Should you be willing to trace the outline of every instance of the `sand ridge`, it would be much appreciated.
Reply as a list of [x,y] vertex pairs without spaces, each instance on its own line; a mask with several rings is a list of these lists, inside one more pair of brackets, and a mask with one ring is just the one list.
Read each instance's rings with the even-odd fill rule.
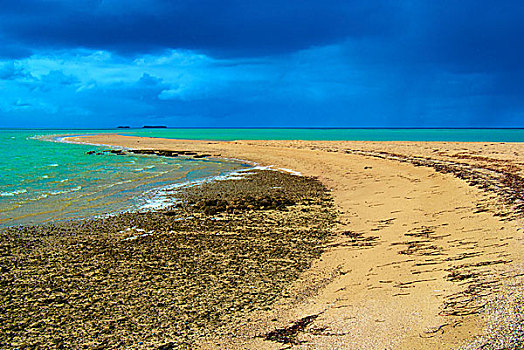
[[[471,341],[475,336],[483,333],[487,323],[483,313],[484,299],[498,293],[505,278],[511,277],[506,268],[522,261],[522,224],[518,214],[522,204],[518,184],[524,171],[524,144],[426,142],[258,141],[234,141],[230,142],[175,140],[109,135],[70,138],[74,141],[142,149],[184,150],[224,157],[250,160],[261,164],[290,169],[316,177],[331,189],[340,214],[336,237],[322,256],[295,284],[289,287],[288,297],[276,302],[271,310],[253,315],[242,324],[236,324],[209,339],[201,348],[254,349],[277,349],[288,347],[300,349],[451,349]],[[315,316],[314,320],[293,334],[293,342],[286,344],[264,339],[264,335],[276,329],[284,329],[307,316]],[[418,164],[421,158],[426,159],[429,164]]]

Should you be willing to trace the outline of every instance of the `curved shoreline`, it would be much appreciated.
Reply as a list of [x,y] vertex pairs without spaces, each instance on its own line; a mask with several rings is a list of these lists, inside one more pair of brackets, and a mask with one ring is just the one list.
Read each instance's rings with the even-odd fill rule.
[[[309,176],[314,176],[330,188],[341,213],[337,236],[320,259],[289,290],[289,297],[277,302],[270,311],[254,315],[249,324],[237,325],[203,344],[202,348],[278,348],[282,345],[259,337],[276,329],[285,329],[299,320],[315,315],[314,321],[297,331],[296,338],[305,342],[294,346],[305,349],[334,348],[358,348],[363,349],[386,348],[412,349],[421,348],[450,349],[472,341],[475,335],[482,335],[486,326],[483,304],[485,299],[498,294],[507,268],[521,263],[522,242],[519,232],[521,214],[498,195],[471,186],[449,173],[437,173],[435,169],[373,156],[386,152],[411,158],[422,156],[433,160],[476,165],[499,165],[520,178],[523,172],[524,144],[425,142],[237,141],[221,142],[144,138],[112,135],[97,135],[79,138],[75,140],[146,149],[180,149],[211,154],[215,156],[238,158],[295,170]],[[502,211],[519,214],[508,217],[494,216]]]

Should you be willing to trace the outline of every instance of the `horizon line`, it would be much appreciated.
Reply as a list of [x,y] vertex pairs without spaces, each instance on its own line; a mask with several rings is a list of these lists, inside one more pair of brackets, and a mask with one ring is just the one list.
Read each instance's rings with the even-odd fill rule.
[[185,129],[213,129],[217,130],[230,129],[254,129],[263,130],[280,129],[287,130],[291,129],[308,130],[524,130],[524,126],[520,127],[319,127],[302,127],[298,126],[286,127],[250,127],[244,126],[208,127],[198,127],[166,127],[150,128],[138,127],[120,128],[116,127],[112,128],[71,128],[61,127],[57,128],[47,127],[32,128],[28,127],[0,127],[0,130],[162,130]]

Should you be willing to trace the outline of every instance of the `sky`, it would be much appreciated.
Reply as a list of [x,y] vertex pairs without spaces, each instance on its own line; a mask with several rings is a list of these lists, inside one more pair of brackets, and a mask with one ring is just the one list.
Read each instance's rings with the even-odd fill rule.
[[0,0],[0,127],[55,128],[109,128],[119,126],[166,125],[172,127],[524,127],[524,1],[447,0],[431,1],[409,0],[321,0],[249,0],[82,0]]

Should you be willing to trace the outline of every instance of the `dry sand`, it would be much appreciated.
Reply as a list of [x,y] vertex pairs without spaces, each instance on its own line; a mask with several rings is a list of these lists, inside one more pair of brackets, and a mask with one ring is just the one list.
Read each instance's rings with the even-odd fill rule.
[[[236,141],[230,142],[174,140],[110,135],[72,137],[71,141],[120,146],[136,149],[183,150],[254,161],[260,164],[293,170],[317,178],[331,189],[340,214],[337,234],[320,259],[289,288],[288,297],[276,302],[271,310],[251,315],[244,323],[232,325],[219,334],[211,335],[201,348],[248,349],[278,349],[291,347],[295,349],[451,349],[469,343],[492,327],[494,321],[486,316],[487,300],[501,294],[508,279],[514,275],[512,268],[522,263],[522,195],[522,177],[524,173],[524,144],[425,142]],[[265,339],[264,335],[279,328],[281,334],[291,334],[287,344]],[[300,319],[305,322],[291,326]]]

